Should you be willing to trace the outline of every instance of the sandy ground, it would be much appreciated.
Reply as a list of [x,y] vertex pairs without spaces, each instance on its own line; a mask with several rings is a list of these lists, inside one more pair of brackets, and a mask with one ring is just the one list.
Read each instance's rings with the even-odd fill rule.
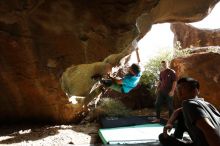
[[[75,125],[45,125],[41,126],[37,125],[21,125],[23,124],[6,126],[1,125],[0,128],[0,145],[4,145],[23,146],[50,146],[71,145],[88,145],[92,144],[101,145],[101,141],[98,135],[98,129],[100,128],[100,124],[96,123],[85,123],[87,124]],[[142,109],[142,111],[138,111],[137,110],[136,115],[146,115],[150,113],[148,112],[152,113],[152,109],[151,111],[147,110],[143,111]]]
[[49,146],[70,145],[83,145],[96,144],[101,143],[101,141],[98,136],[98,134],[99,124],[95,123],[89,123],[91,124],[77,125],[53,125],[55,126],[47,125],[42,126],[32,125],[21,125],[1,126],[0,129],[0,145],[4,145],[23,146]]

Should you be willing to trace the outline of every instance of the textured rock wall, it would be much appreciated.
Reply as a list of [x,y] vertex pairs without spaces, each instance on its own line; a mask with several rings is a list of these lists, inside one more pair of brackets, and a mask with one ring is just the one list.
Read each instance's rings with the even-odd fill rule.
[[187,76],[192,77],[196,79],[200,82],[200,95],[208,101],[220,109],[220,102],[219,98],[220,92],[220,68],[219,64],[220,60],[220,54],[218,53],[201,53],[199,54],[193,54],[192,56],[183,58],[178,58],[174,60],[173,59],[172,65],[176,72],[178,76],[178,77],[182,77]]
[[174,43],[177,41],[179,41],[183,49],[186,48],[204,47],[209,46],[220,46],[220,29],[216,29],[212,30],[208,29],[200,29],[196,28],[189,24],[181,23],[173,23],[171,26],[171,30],[173,31],[174,35]]
[[137,1],[129,0],[95,0],[91,1],[87,0],[25,0],[21,1],[17,0],[1,0],[0,3],[0,48],[1,52],[0,59],[0,113],[1,121],[15,121],[25,119],[42,120],[49,121],[62,122],[78,121],[81,117],[81,113],[87,110],[79,104],[71,104],[61,88],[61,85],[68,94],[83,96],[87,96],[94,82],[90,80],[90,76],[96,73],[103,73],[108,62],[114,66],[119,63],[120,59],[130,54],[134,47],[131,42],[135,39],[140,39],[150,29],[151,25],[155,23],[179,21],[187,22],[200,20],[208,14],[208,10],[212,8],[217,2],[216,0],[195,0],[190,2],[183,0],[141,0]]

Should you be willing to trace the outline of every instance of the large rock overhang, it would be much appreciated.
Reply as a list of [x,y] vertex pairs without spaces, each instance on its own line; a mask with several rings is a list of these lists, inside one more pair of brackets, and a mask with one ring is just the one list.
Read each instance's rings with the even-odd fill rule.
[[[138,41],[148,32],[153,24],[167,22],[192,22],[201,20],[206,16],[218,1],[216,0],[196,0],[192,1],[178,0],[141,0],[137,1],[129,0],[126,1],[122,0],[96,0],[92,1],[84,0],[77,1],[67,0],[50,0],[26,1],[2,0],[0,3],[0,37],[1,47],[0,69],[1,67],[0,82],[0,108],[1,122],[6,121],[13,121],[29,119],[57,122],[63,123],[68,122],[77,122],[81,117],[80,113],[84,110],[81,106],[70,103],[65,93],[61,88],[61,84],[65,86],[69,84],[74,85],[69,94],[86,97],[94,83],[89,77],[96,73],[104,73],[106,65],[111,64],[112,66],[119,64],[120,60],[131,53],[136,47],[131,43],[135,40]],[[63,73],[65,70],[71,72],[66,72],[66,76],[74,74],[74,76],[68,80]]]

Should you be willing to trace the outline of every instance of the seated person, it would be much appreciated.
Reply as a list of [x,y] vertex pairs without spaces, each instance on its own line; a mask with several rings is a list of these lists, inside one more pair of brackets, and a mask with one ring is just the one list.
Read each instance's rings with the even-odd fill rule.
[[[110,77],[108,78],[110,79],[100,79],[100,81],[103,85],[112,89],[118,92],[123,93],[127,93],[131,91],[132,89],[136,87],[140,79],[141,75],[141,70],[139,65],[137,64],[132,64],[129,68],[128,72],[122,79],[118,79]],[[99,77],[101,76],[95,75],[91,77],[94,79]]]
[[[159,135],[159,139],[161,143],[165,146],[216,146],[220,146],[220,114],[214,106],[209,103],[198,97],[199,91],[199,82],[191,78],[181,78],[177,83],[177,92],[179,97],[183,100],[182,107],[176,110],[172,115],[164,128],[163,133]],[[185,124],[179,124],[181,130],[179,130],[179,135],[174,133],[174,137],[167,134],[167,132],[172,129],[173,123],[179,118],[182,113],[183,120]],[[180,140],[184,131],[187,131],[192,141],[188,142]],[[176,131],[178,128],[178,123],[177,125]]]

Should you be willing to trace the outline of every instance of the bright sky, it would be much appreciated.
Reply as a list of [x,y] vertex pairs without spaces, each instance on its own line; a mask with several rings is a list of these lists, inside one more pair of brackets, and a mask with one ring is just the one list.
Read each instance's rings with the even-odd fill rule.
[[[138,43],[140,59],[141,59],[141,62],[145,62],[149,59],[153,57],[158,54],[161,50],[162,49],[172,49],[173,47],[173,38],[174,36],[170,29],[170,25],[169,23],[165,23],[163,24],[157,24],[153,25],[151,29]],[[202,21],[194,23],[189,23],[192,25],[196,27],[201,28],[216,29],[220,28],[220,1],[212,10],[210,14],[205,18]],[[136,55],[134,52],[131,59],[135,61],[133,62],[137,62]]]

